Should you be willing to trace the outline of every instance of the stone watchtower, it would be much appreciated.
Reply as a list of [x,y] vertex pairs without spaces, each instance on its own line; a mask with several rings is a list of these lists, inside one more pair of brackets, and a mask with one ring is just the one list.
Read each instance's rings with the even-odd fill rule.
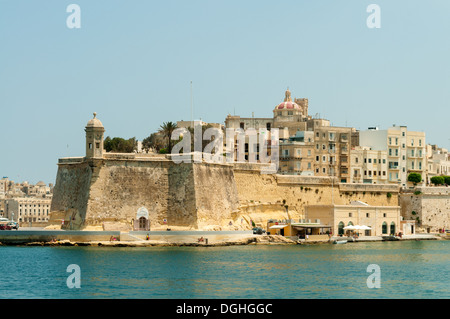
[[93,113],[94,117],[87,124],[85,128],[86,136],[86,158],[103,158],[103,138],[105,130],[103,125],[102,125],[101,121],[96,118],[97,113]]

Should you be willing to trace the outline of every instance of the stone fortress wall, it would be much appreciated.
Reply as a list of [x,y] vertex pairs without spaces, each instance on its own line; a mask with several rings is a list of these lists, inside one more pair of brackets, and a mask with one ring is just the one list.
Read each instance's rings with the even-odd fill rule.
[[[199,229],[204,230],[251,229],[253,222],[264,226],[269,219],[297,219],[304,218],[305,204],[348,204],[352,201],[360,200],[372,205],[387,206],[398,205],[398,187],[390,185],[341,184],[329,178],[264,174],[261,165],[240,163],[233,164],[189,163],[177,164],[166,158],[140,157],[136,154],[106,154],[102,159],[84,158],[60,159],[51,210],[53,215],[64,219],[63,229],[83,229],[89,226],[100,226],[108,230],[131,230],[139,208],[144,207],[148,210],[151,229]],[[391,197],[386,196],[387,192],[392,193]]]
[[416,187],[416,189],[401,193],[399,199],[399,204],[401,207],[401,215],[406,219],[418,221],[423,231],[428,231],[435,232],[442,228],[449,229],[450,227],[450,221],[449,217],[450,211],[450,187]]

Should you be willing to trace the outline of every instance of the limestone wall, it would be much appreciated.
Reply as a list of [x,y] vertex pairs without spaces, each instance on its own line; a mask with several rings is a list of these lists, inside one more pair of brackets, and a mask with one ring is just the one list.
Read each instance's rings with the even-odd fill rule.
[[[144,207],[149,211],[150,226],[152,230],[162,229],[175,226],[196,229],[248,229],[252,227],[251,220],[265,226],[268,219],[297,219],[304,218],[306,204],[348,204],[352,201],[359,200],[375,206],[398,206],[398,189],[393,186],[353,184],[339,184],[337,180],[326,177],[288,176],[263,173],[265,165],[244,163],[231,165],[206,163],[176,164],[170,160],[162,158],[138,158],[134,156],[109,155],[102,159],[60,161],[51,210],[63,215],[71,223],[65,223],[64,228],[78,229],[90,226],[101,226],[108,222],[108,229],[113,229],[114,223],[121,229],[131,229],[139,208]],[[387,198],[387,192],[393,196]]]
[[202,163],[203,164],[193,164],[194,171],[195,191],[195,202],[197,210],[197,219],[199,228],[204,228],[210,225],[226,225],[231,219],[232,212],[237,211],[239,207],[238,191],[236,186],[233,169],[232,165],[226,165]]
[[401,193],[400,198],[401,214],[404,219],[415,220],[418,222],[419,227],[426,231],[434,232],[443,227],[449,230],[450,226],[450,188],[446,187],[418,187],[412,191]]
[[105,221],[112,221],[127,224],[131,230],[133,220],[136,219],[136,213],[140,207],[146,207],[149,212],[149,218],[151,227],[163,225],[163,220],[168,217],[168,198],[169,188],[168,173],[169,161],[141,161],[101,160],[95,162],[93,169],[93,176],[90,189],[85,222],[85,226],[98,224]]
[[357,200],[362,201],[370,205],[377,206],[398,206],[398,187],[388,186],[390,196],[389,198],[384,185],[344,184],[336,183],[332,183],[330,178],[324,177],[316,177],[294,176],[261,174],[256,170],[243,170],[237,169],[234,173],[237,187],[241,204],[245,204],[249,202],[274,203],[285,203],[293,213],[300,215],[304,215],[304,206],[314,204],[331,204],[344,205]]
[[[71,219],[74,222],[79,222],[80,218],[84,218],[86,215],[86,204],[88,200],[92,171],[88,163],[77,163],[73,164],[60,164],[58,169],[50,211],[53,212],[58,212],[59,218],[63,218],[66,226],[70,225]],[[58,224],[62,224],[60,220],[57,220]],[[49,218],[52,219],[52,213]]]

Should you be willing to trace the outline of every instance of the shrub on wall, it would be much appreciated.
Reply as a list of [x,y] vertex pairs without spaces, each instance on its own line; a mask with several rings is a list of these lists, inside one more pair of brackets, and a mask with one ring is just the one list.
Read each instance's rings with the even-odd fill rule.
[[431,177],[430,181],[432,181],[430,182],[436,185],[443,185],[445,182],[445,180],[443,176],[433,176],[435,177]]
[[414,186],[421,182],[422,180],[421,174],[417,173],[410,173],[408,176],[408,181],[413,183],[414,185]]

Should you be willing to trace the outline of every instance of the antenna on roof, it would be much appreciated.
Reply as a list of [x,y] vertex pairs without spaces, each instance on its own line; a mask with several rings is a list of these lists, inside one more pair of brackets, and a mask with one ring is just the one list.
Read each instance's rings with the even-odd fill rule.
[[191,125],[192,129],[194,127],[193,118],[193,96],[192,81],[190,81],[190,85],[191,99]]

